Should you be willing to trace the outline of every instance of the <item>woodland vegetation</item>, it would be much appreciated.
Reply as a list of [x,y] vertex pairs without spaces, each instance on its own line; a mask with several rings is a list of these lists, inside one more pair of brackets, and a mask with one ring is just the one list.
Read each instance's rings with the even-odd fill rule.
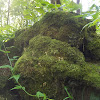
[[[0,0],[0,32],[0,76],[0,100],[3,100],[7,98],[7,100],[64,100],[68,99],[69,100],[100,100],[100,77],[99,73],[100,67],[100,12],[100,7],[95,4],[91,5],[88,11],[82,13],[82,5],[79,0],[76,0],[76,4],[73,0]],[[86,94],[89,93],[89,96]]]

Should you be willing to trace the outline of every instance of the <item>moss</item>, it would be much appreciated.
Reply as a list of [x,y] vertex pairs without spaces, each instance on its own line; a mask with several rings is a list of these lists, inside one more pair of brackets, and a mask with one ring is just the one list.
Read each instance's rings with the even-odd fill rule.
[[[38,35],[39,36],[37,36],[33,38],[29,41],[29,47],[27,48],[26,49],[23,54],[18,60],[15,66],[14,71],[17,75],[17,73],[21,74],[21,80],[25,79],[24,80],[24,82],[22,83],[27,89],[30,93],[34,93],[39,90],[40,91],[45,93],[50,97],[57,98],[57,100],[60,100],[64,98],[62,98],[58,99],[57,96],[60,90],[58,88],[64,89],[64,80],[67,76],[72,76],[70,77],[78,78],[81,76],[80,73],[82,74],[81,70],[82,70],[81,66],[85,61],[84,62],[84,57],[82,53],[77,49],[75,47],[71,47],[68,43],[59,41],[60,40],[52,39],[50,37]],[[63,81],[61,83],[57,83],[61,80],[59,79],[63,79]],[[32,91],[32,88],[34,88],[34,91]],[[61,95],[65,95],[65,93]]]
[[86,45],[86,49],[89,50],[90,54],[91,52],[92,57],[91,58],[95,60],[96,58],[96,60],[100,60],[100,37],[96,37],[98,38],[95,38]]
[[57,60],[56,57],[47,55],[44,55],[39,57],[39,62],[40,66],[46,66],[50,67],[55,63],[56,63]]
[[[6,87],[8,79],[9,78],[11,74],[10,70],[6,68],[7,69],[0,69],[0,91],[4,91],[2,90]],[[0,64],[1,64],[1,63],[0,62]]]
[[[85,58],[82,52],[80,52],[82,51],[85,52],[83,47],[89,51],[93,57],[94,58],[98,58],[96,59],[100,60],[99,52],[100,46],[100,41],[99,37],[97,40],[95,32],[95,26],[94,28],[86,29],[81,32],[82,27],[91,21],[82,18],[74,17],[78,14],[73,13],[59,12],[50,12],[45,15],[42,19],[29,28],[21,31],[18,31],[14,40],[14,44],[15,48],[12,50],[16,55],[16,50],[14,49],[17,48],[20,55],[22,52],[22,55],[15,64],[14,71],[15,74],[20,74],[21,76],[20,80],[19,80],[23,86],[25,86],[28,92],[34,94],[38,91],[40,91],[47,94],[49,98],[53,98],[56,100],[62,100],[66,95],[64,88],[65,82],[67,77],[73,78],[77,80],[81,80],[87,82],[85,83],[95,87],[100,87],[99,83],[98,85],[99,79],[99,74],[98,69],[99,71],[99,67],[98,65],[94,66],[96,64],[92,64],[85,62]],[[27,99],[26,97],[23,99],[28,100],[29,98]],[[78,49],[82,48],[81,49],[81,51]]]
[[86,76],[84,76],[83,81],[84,79],[87,83],[87,84],[97,88],[100,88],[100,71],[99,73],[100,69],[100,66],[98,64],[88,63],[87,62],[87,67]]
[[15,33],[15,37],[17,37],[22,33],[27,30],[25,29],[19,29],[21,30],[17,30]]
[[[66,78],[66,77],[70,77],[79,80],[83,80],[88,85],[90,85],[94,87],[100,87],[99,82],[100,82],[99,75],[99,65],[91,64],[92,63],[87,63],[84,61],[84,57],[82,53],[77,49],[75,47],[71,47],[68,43],[59,41],[60,40],[52,39],[50,37],[38,35],[30,40],[29,45],[28,49],[27,47],[23,54],[18,60],[15,66],[14,71],[17,74],[21,74],[21,78],[20,81],[23,86],[25,86],[28,92],[34,94],[38,91],[40,91],[47,94],[49,98],[55,98],[55,100],[62,100],[66,95],[65,91],[63,91]],[[62,93],[62,97],[61,95]]]
[[[69,77],[73,77],[76,78],[80,77],[82,75],[81,70],[82,69],[79,65],[73,64],[71,64],[65,60],[60,60],[62,61],[59,61],[53,65],[51,69],[53,73],[54,72],[58,77],[62,78],[63,75],[63,78]],[[81,75],[80,74],[81,72]],[[80,75],[80,76],[79,76],[79,75]]]
[[89,20],[86,21],[85,19],[75,17],[76,15],[75,13],[71,13],[59,12],[50,12],[52,13],[47,13],[43,18],[41,21],[42,25],[40,28],[40,34],[41,34],[52,37],[53,38],[58,39],[62,41],[68,42],[69,43],[73,46],[78,47],[81,45],[82,45],[83,39],[85,35],[84,35],[85,33],[84,32],[80,34],[81,31],[83,26],[86,24],[87,24],[87,23]]
[[[21,53],[23,52],[24,47],[27,47],[29,43],[29,40],[37,34],[39,33],[39,26],[40,28],[39,24],[41,23],[36,22],[38,23],[36,23],[31,27],[28,29],[26,29],[20,32],[20,36],[19,34],[14,40],[14,45],[18,48]],[[34,28],[33,29],[33,27],[34,27]],[[22,32],[22,33],[21,34],[21,32]],[[23,37],[23,38],[22,39],[22,37]]]
[[69,42],[67,43],[72,44],[70,45],[78,48],[83,42],[84,35],[82,34],[80,34],[80,30],[74,26],[73,27],[73,23],[72,25],[65,25],[61,26],[59,32],[57,36],[57,40],[58,39],[62,41]]
[[[23,62],[25,59],[25,62],[29,60],[32,61],[30,60],[31,58],[33,62],[34,61],[32,57],[32,56],[34,57],[38,57],[37,60],[39,57],[39,60],[44,59],[45,62],[46,63],[45,59],[46,60],[47,60],[51,62],[52,62],[52,59],[55,59],[55,61],[65,60],[69,60],[67,61],[74,63],[81,64],[85,62],[84,60],[84,56],[83,55],[79,50],[74,47],[71,47],[68,43],[62,42],[58,40],[54,39],[49,38],[51,37],[44,36],[38,35],[40,36],[37,36],[31,39],[29,45],[30,45],[28,49],[26,49],[24,55],[19,59],[23,59]],[[42,55],[44,56],[41,56]],[[47,58],[49,59],[46,59]]]
[[[79,18],[79,19],[76,17],[74,17],[78,14],[72,13],[68,13],[61,11],[57,12],[53,12],[47,13],[42,19],[43,24],[44,23],[48,23],[49,26],[53,25],[59,27],[60,27],[67,24],[74,23],[76,22],[76,24],[79,20],[80,24],[78,25],[82,26],[80,25],[84,25],[80,22],[84,19]],[[86,24],[86,21],[83,23]],[[81,28],[81,27],[80,26],[80,28]]]
[[83,26],[87,24],[90,21],[85,19],[74,17],[77,15],[74,13],[58,12],[49,12],[51,13],[47,13],[40,21],[35,23],[33,26],[28,29],[24,29],[20,31],[19,31],[16,33],[17,37],[13,40],[15,41],[14,44],[19,50],[21,53],[23,50],[23,48],[28,46],[29,42],[30,39],[39,34],[40,34],[51,37],[52,38],[58,39],[62,41],[66,41],[72,45],[72,46],[79,47],[82,45],[84,36],[85,33],[83,31],[80,35],[80,32]]
[[[9,74],[8,76],[0,75],[0,90],[2,90],[6,85],[6,83],[9,77]],[[0,72],[1,72],[1,71],[0,70]]]
[[[20,73],[25,79],[30,78],[32,82],[33,81],[34,81],[33,84],[36,80],[38,83],[36,86],[36,90],[38,90],[39,89],[44,92],[44,91],[48,94],[51,92],[42,88],[44,87],[41,88],[41,84],[43,85],[44,82],[48,83],[48,88],[52,87],[49,83],[50,80],[51,84],[54,84],[51,80],[56,77],[59,79],[60,78],[72,77],[78,79],[83,79],[88,85],[88,83],[93,85],[91,86],[99,87],[98,82],[99,82],[99,78],[96,77],[99,77],[99,72],[97,72],[97,66],[94,67],[94,65],[88,64],[84,61],[84,57],[82,53],[77,49],[75,47],[71,47],[68,43],[59,41],[59,40],[49,38],[51,37],[44,36],[39,35],[31,39],[29,43],[29,47],[27,48],[23,54],[19,59],[16,64],[14,69],[15,71],[15,73]],[[33,87],[30,87],[29,92],[31,89]],[[56,89],[52,91],[56,91]],[[94,78],[91,77],[93,76]],[[58,79],[57,81],[59,81]],[[31,84],[30,82],[29,84]],[[38,86],[38,89],[37,88]]]
[[57,56],[59,60],[60,59],[64,59],[70,61],[74,63],[78,63],[79,64],[83,63],[85,59],[84,60],[84,55],[76,48],[75,47],[71,47],[68,43],[59,41],[60,40],[53,39],[50,44],[49,46],[51,47],[48,49],[51,55]]

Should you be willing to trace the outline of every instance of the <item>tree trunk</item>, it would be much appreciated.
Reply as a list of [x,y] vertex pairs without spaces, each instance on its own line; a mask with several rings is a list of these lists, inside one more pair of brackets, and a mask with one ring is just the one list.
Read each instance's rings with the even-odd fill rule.
[[7,26],[9,23],[9,15],[10,11],[9,13],[10,9],[10,0],[8,2],[8,11],[7,22]]
[[51,3],[53,4],[57,3],[55,4],[61,4],[60,0],[51,0]]
[[[78,9],[77,12],[77,14],[80,14],[80,9]],[[81,3],[80,2],[80,0],[77,0],[77,4]]]

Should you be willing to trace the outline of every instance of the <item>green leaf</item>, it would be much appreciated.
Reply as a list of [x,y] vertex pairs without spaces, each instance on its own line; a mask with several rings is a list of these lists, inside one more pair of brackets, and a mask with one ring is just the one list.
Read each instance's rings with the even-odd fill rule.
[[38,98],[43,97],[47,96],[45,94],[40,92],[39,90],[36,94],[36,95]]
[[36,17],[36,14],[33,12],[31,12],[31,14],[32,18]]
[[47,8],[55,9],[53,8],[55,8],[55,5],[53,4],[49,4]]
[[99,16],[99,12],[95,12],[97,13],[93,15],[92,16],[94,20],[98,18]]
[[57,6],[58,8],[62,6],[60,4],[56,4],[56,8]]
[[18,75],[14,75],[9,78],[10,79],[14,78],[18,84],[18,81],[20,77],[19,73]]
[[14,61],[19,59],[16,59],[20,56],[14,56],[12,60],[11,58],[10,61]]
[[94,22],[91,22],[87,24],[82,28],[81,32],[87,27],[88,27]]
[[10,53],[10,51],[4,51],[4,53]]
[[32,12],[28,9],[26,9],[23,11],[23,15],[26,15],[31,13]]
[[14,60],[15,59],[19,58],[19,56],[13,56]]
[[65,100],[69,98],[70,97],[67,97],[62,100]]
[[47,6],[49,3],[50,5],[50,3],[46,1],[42,1],[41,3],[43,6]]
[[9,59],[10,61],[14,61],[18,59]]
[[9,68],[12,72],[13,69],[14,68],[9,65],[2,65],[4,66],[0,66],[0,68]]
[[9,90],[19,89],[21,89],[24,88],[20,85],[17,85],[13,88]]
[[34,8],[37,12],[41,13],[45,13],[46,12],[42,9],[44,8]]
[[82,5],[80,4],[76,4],[76,3],[72,1],[65,7],[68,8],[70,12],[76,10],[80,8],[81,9],[82,9]]
[[70,94],[67,89],[67,87],[64,87],[64,88],[67,93],[69,98],[72,99],[74,98],[70,95]]
[[47,97],[45,93],[44,96],[43,100],[47,100]]
[[10,53],[10,51],[5,51],[0,49],[1,52],[6,53]]
[[24,18],[28,20],[32,19],[31,20],[33,19],[31,15],[25,15]]

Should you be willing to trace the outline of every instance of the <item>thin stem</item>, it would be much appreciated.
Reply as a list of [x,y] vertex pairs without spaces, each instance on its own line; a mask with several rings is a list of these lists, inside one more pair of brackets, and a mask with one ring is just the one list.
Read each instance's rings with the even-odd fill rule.
[[[8,53],[6,53],[8,59],[11,67],[12,67],[12,63],[9,57]],[[6,46],[5,48],[4,42],[3,44],[5,51],[7,51]]]

